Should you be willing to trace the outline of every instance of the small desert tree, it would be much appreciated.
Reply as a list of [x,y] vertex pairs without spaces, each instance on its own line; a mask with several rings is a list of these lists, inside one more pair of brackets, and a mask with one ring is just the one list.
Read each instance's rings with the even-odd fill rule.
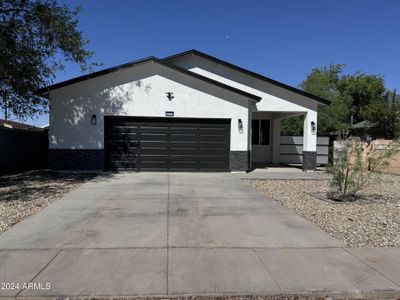
[[[334,156],[332,164],[327,168],[327,172],[333,176],[331,183],[331,188],[330,197],[341,201],[355,201],[360,190],[373,179],[377,177],[377,171],[388,163],[388,159],[400,151],[400,145],[398,141],[394,141],[387,145],[381,149],[373,149],[372,146],[364,142],[359,138],[348,138],[339,141],[339,147],[334,150]],[[370,147],[369,150],[365,148]]]

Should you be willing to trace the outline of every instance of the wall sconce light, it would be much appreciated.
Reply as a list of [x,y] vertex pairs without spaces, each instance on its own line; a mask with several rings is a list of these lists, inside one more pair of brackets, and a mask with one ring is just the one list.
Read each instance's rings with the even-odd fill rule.
[[166,92],[167,97],[170,102],[173,98],[174,100],[173,92]]
[[97,122],[97,118],[95,114],[93,114],[91,118],[91,125],[96,125]]
[[241,119],[238,119],[238,128],[241,133],[243,129],[243,123]]
[[313,135],[315,134],[316,130],[316,123],[313,121],[311,121],[311,131]]

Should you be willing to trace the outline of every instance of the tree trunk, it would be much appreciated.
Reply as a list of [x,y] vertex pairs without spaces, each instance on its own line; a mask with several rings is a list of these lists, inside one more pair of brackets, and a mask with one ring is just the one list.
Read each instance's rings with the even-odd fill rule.
[[4,99],[4,119],[7,120],[8,120],[8,104],[7,97],[2,98]]

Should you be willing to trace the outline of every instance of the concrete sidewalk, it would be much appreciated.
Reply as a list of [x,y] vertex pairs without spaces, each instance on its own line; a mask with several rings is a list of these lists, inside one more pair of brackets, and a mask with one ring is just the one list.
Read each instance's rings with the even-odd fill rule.
[[[19,283],[21,287],[14,289],[0,289],[0,297],[125,296],[228,295],[265,295],[298,294],[318,296],[333,295],[369,298],[400,298],[400,249],[349,249],[314,226],[253,189],[232,174],[128,173],[94,180],[85,184],[34,216],[28,218],[0,236],[0,283]],[[42,284],[43,289],[22,288],[22,283]],[[45,290],[47,282],[51,287]]]

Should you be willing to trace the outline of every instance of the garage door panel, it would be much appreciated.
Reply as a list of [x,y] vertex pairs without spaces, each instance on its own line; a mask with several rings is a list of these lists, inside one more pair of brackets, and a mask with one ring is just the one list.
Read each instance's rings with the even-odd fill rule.
[[119,162],[123,161],[127,162],[137,160],[138,158],[137,154],[133,154],[134,153],[130,154],[112,154],[110,157],[111,163],[114,162]]
[[170,131],[168,131],[168,127],[158,127],[145,128],[141,127],[137,129],[137,131],[143,134],[166,134]]
[[158,147],[163,148],[167,147],[169,143],[168,142],[167,140],[163,141],[142,141],[144,140],[140,141],[140,145],[141,149],[152,147],[153,148]]
[[119,132],[131,133],[129,132],[136,132],[136,131],[138,128],[138,126],[130,125],[119,124],[114,126],[113,125],[112,132],[118,133]]
[[118,168],[127,169],[133,169],[137,168],[137,164],[136,161],[125,161],[127,162],[121,161],[116,161],[111,163],[110,168],[114,169]]
[[224,135],[199,135],[199,141],[201,142],[205,142],[209,143],[210,142],[215,142],[224,144],[226,143],[226,139]]
[[198,127],[198,123],[191,121],[187,121],[189,119],[186,119],[186,122],[184,119],[181,119],[177,122],[174,121],[179,119],[169,119],[171,120],[175,120],[171,122],[168,122],[170,128],[174,129],[175,128],[196,128]]
[[198,156],[194,155],[170,155],[169,158],[170,158],[170,162],[191,162],[196,163],[198,159]]
[[140,154],[140,160],[143,162],[163,161],[168,162],[169,160],[169,156],[165,155],[146,155]]
[[168,139],[168,135],[163,133],[141,133],[140,137],[140,141],[142,142],[149,141],[156,141],[154,142],[161,141],[167,141]]
[[196,142],[197,140],[197,134],[195,133],[182,133],[178,134],[170,134],[169,138],[171,142],[179,142],[183,141]]
[[112,132],[113,135],[136,135],[140,132],[139,129],[130,129],[124,128],[126,129],[120,128],[122,129],[113,129]]
[[167,151],[167,147],[145,147],[147,148],[141,147],[140,152],[141,155],[154,155],[162,153],[165,153]]
[[150,121],[142,122],[139,121],[135,123],[141,128],[145,129],[158,128],[168,128],[169,126],[170,125],[166,122],[152,122]]
[[195,127],[181,127],[183,128],[170,127],[169,132],[171,134],[183,134],[192,133],[196,131],[198,129]]
[[198,155],[197,149],[195,148],[172,148],[169,150],[169,154],[172,155]]
[[141,162],[140,169],[140,170],[144,170],[153,171],[151,170],[158,171],[167,170],[168,168],[168,162],[162,161],[158,161],[150,162],[152,161],[147,161],[145,162]]
[[140,142],[139,140],[113,140],[108,143],[114,147],[122,147],[120,148],[127,147],[138,147]]
[[108,142],[113,146],[117,147],[122,146],[120,147],[126,146],[131,147],[135,147],[139,145],[139,139],[115,139]]
[[178,148],[185,148],[187,146],[191,148],[193,147],[197,147],[197,141],[170,141],[168,145],[169,147],[169,149]]
[[226,169],[225,164],[221,162],[201,162],[199,168],[201,170],[206,171],[219,170],[221,171]]
[[208,142],[202,141],[198,143],[199,147],[200,148],[204,149],[213,148],[213,149],[218,148],[223,149],[223,146],[226,144],[223,142]]
[[113,135],[112,139],[121,138],[130,138],[134,137],[134,138],[138,136],[138,134],[137,132],[129,131],[129,132],[127,131],[113,130]]
[[126,145],[133,146],[138,145],[140,140],[138,139],[140,138],[119,138],[117,137],[109,141],[110,144],[117,146],[122,146]]
[[136,166],[138,162],[137,160],[121,160],[119,161],[115,161],[112,163],[114,167],[119,167],[123,168],[130,167],[136,167]]
[[170,164],[170,168],[179,169],[183,168],[188,169],[197,169],[197,161],[191,160],[186,161],[176,160],[171,160]]
[[201,147],[198,151],[199,155],[222,155],[222,156],[226,155],[226,153],[225,149],[220,148],[216,148],[210,147],[209,148],[205,147]]
[[207,134],[214,135],[225,135],[226,133],[226,129],[224,128],[199,128],[198,131],[200,135],[209,135]]
[[133,153],[137,153],[139,146],[118,145],[112,144],[111,144],[113,148],[113,154]]
[[229,167],[230,129],[230,120],[222,119],[186,119],[164,118],[116,117],[105,117],[106,129],[105,133],[107,164],[110,169],[128,169],[152,171],[227,171]]
[[118,157],[122,157],[126,155],[138,155],[138,151],[137,148],[117,148],[119,149],[114,149],[114,150],[110,155],[110,157],[114,160],[118,160]]

